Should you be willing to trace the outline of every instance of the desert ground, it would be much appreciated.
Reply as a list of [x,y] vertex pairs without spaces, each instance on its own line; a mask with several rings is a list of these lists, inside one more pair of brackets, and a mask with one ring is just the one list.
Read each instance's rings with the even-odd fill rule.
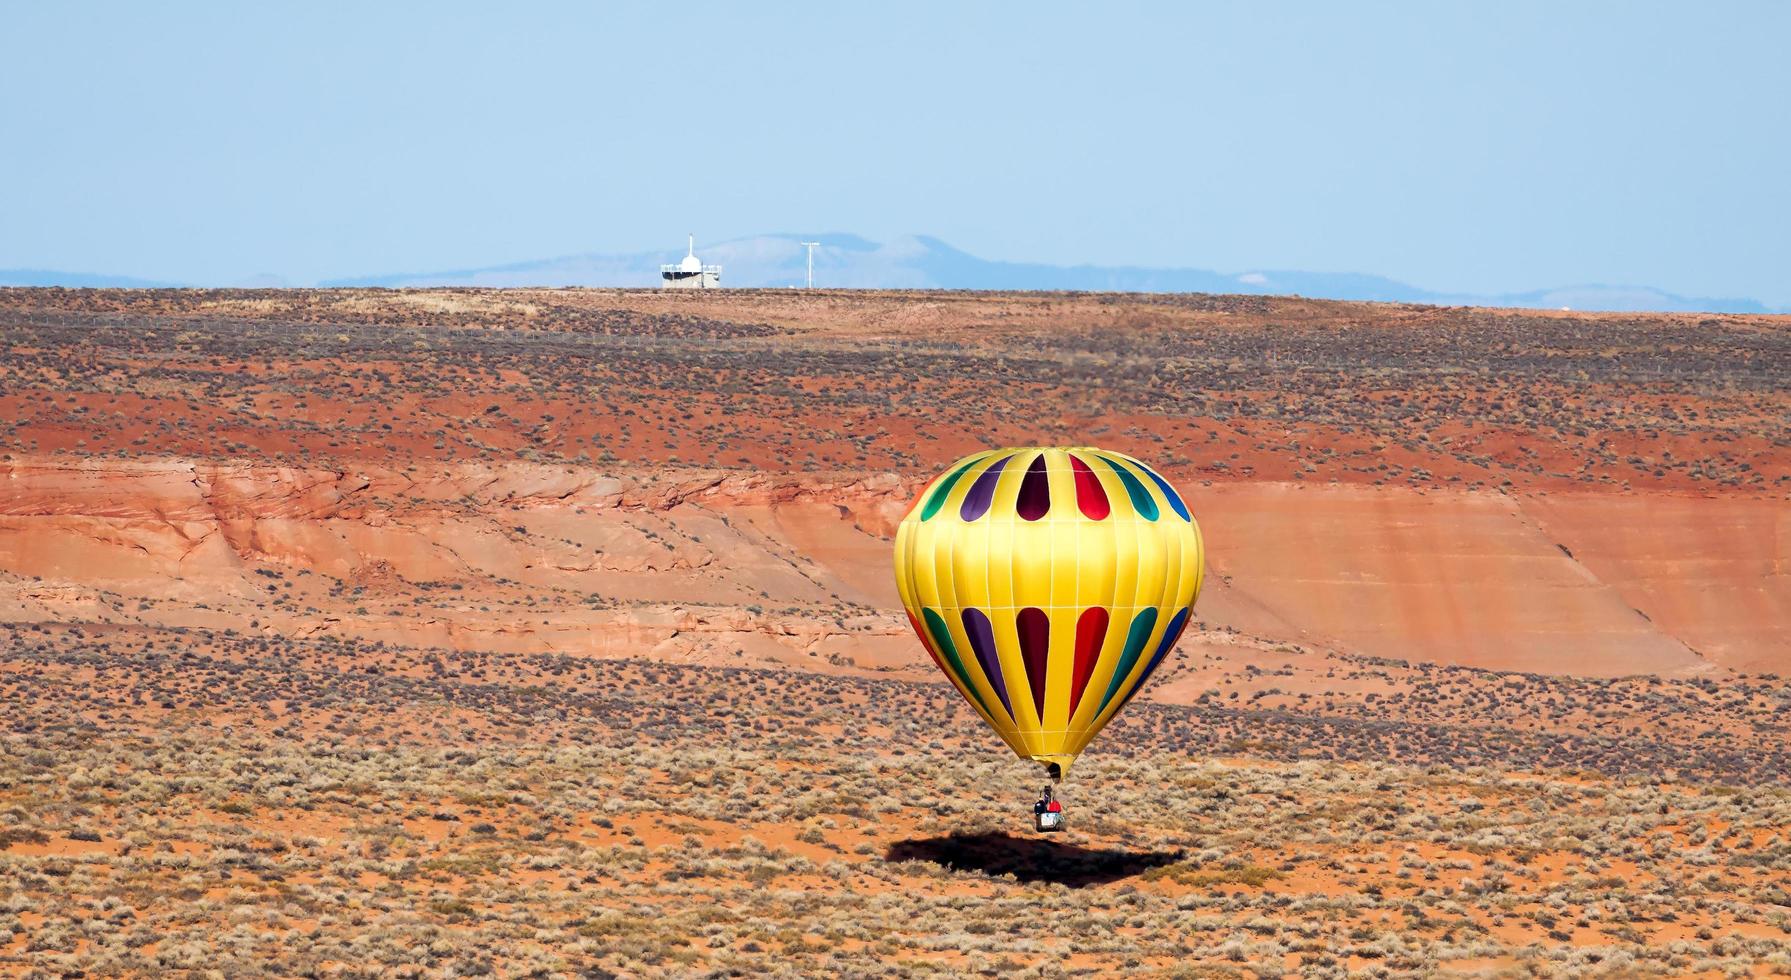
[[[1322,976],[1791,975],[1791,317],[1516,311],[1193,295],[568,290],[0,291],[0,972],[25,975],[414,976],[1042,975]],[[1070,831],[1042,838],[1027,829],[1038,774],[983,729],[909,633],[890,577],[890,534],[923,484],[960,455],[998,445],[1091,443],[1145,458],[1181,487],[1207,538],[1208,583],[1177,652],[1065,781]]]

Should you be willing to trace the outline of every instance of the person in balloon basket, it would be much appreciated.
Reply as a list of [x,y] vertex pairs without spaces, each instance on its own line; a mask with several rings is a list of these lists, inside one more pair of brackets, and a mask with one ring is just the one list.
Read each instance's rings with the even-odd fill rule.
[[1052,788],[1047,784],[1035,804],[1035,826],[1040,831],[1061,831],[1063,823],[1063,809],[1061,803],[1055,799]]

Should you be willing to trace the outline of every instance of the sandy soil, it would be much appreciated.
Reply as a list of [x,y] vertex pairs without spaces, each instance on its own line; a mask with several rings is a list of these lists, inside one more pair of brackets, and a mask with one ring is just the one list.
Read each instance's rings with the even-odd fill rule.
[[[1770,975],[1791,966],[1791,918],[1786,912],[1791,817],[1790,688],[1783,682],[1532,677],[1262,648],[1224,693],[1187,706],[1137,703],[1109,729],[1064,787],[1071,829],[1045,838],[1024,829],[1037,773],[1006,754],[944,683],[537,654],[454,653],[400,646],[114,627],[0,627],[0,699],[11,706],[0,741],[0,972],[130,974],[178,972],[619,975],[1019,972],[1045,976],[1342,974],[1433,975]],[[1282,684],[1301,670],[1330,678],[1323,701],[1292,704]],[[1181,668],[1184,683],[1211,673],[1206,636]]]
[[[1791,390],[1791,323],[1786,317],[1590,315],[1237,297],[749,291],[0,291],[0,946],[0,974],[444,975],[945,974],[1276,976],[1770,975],[1791,970],[1791,687]],[[1195,623],[1147,691],[1077,765],[1069,834],[1040,840],[1023,829],[1036,772],[1001,751],[916,647],[891,592],[888,540],[919,487],[956,456],[994,444],[1097,442],[1150,459],[1180,485],[1206,531],[1210,571]]]

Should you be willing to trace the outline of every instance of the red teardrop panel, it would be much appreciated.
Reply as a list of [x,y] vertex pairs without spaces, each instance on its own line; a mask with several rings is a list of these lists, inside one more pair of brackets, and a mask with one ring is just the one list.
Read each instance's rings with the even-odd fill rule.
[[1111,512],[1111,507],[1103,486],[1090,467],[1072,453],[1070,457],[1076,490],[1078,507],[1084,516],[1094,520],[1102,520],[1108,517]]
[[1110,623],[1108,610],[1099,606],[1086,609],[1078,619],[1073,670],[1073,683],[1070,702],[1070,714],[1074,715],[1094,670]]

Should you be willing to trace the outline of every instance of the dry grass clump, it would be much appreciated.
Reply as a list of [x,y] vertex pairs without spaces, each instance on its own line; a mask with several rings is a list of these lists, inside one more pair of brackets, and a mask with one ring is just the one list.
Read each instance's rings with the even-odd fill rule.
[[[351,739],[374,745],[454,744],[469,739],[531,740],[554,745],[754,743],[772,751],[822,742],[839,745],[847,758],[988,752],[992,738],[953,690],[943,684],[774,670],[399,647],[327,636],[312,640],[201,631],[0,625],[0,697],[33,707],[6,720],[15,732],[78,731],[94,734],[174,723],[218,732],[252,731],[283,738]],[[1328,654],[1339,691],[1301,700],[1202,698],[1190,706],[1139,701],[1102,734],[1100,751],[1124,754],[1243,755],[1276,760],[1399,761],[1446,771],[1493,769],[1573,771],[1640,778],[1666,774],[1723,786],[1791,783],[1791,754],[1778,721],[1791,709],[1791,683],[1762,677],[1738,677],[1719,685],[1704,680],[1596,680],[1501,673]],[[874,798],[812,800],[799,819],[832,806],[860,815],[876,812]],[[674,775],[700,789],[714,775],[693,765]],[[1383,693],[1352,691],[1365,678]],[[764,801],[724,803],[742,809]]]
[[[1071,830],[1044,837],[1027,831],[1035,775],[955,716],[939,686],[605,663],[618,685],[604,693],[556,692],[532,681],[409,678],[312,665],[335,680],[264,722],[249,705],[311,687],[305,650],[247,651],[224,638],[187,635],[240,669],[215,672],[205,710],[131,708],[130,684],[153,692],[213,660],[152,655],[111,638],[110,661],[79,630],[32,634],[7,681],[12,731],[0,737],[0,971],[103,975],[214,971],[229,976],[385,973],[401,975],[886,975],[939,974],[1267,976],[1424,975],[1454,970],[1583,976],[1791,971],[1791,790],[1773,777],[1723,783],[1653,772],[1527,771],[1490,752],[1463,766],[1226,755],[1161,736],[1167,715],[1102,741],[1066,785]],[[1223,719],[1180,708],[1186,732]],[[320,727],[339,714],[364,716],[355,729]],[[80,697],[64,673],[82,664]]]
[[[1077,830],[1058,839],[1022,835],[1017,774],[984,761],[845,761],[819,748],[776,754],[686,746],[620,749],[514,745],[438,751],[161,736],[103,746],[56,745],[56,765],[35,766],[10,739],[0,763],[9,826],[52,842],[0,852],[13,961],[48,970],[155,972],[206,964],[230,974],[303,972],[351,961],[422,973],[597,969],[623,973],[983,970],[1001,963],[1048,972],[1163,970],[1194,958],[1253,970],[1438,969],[1460,959],[1504,958],[1551,971],[1611,961],[1673,974],[1701,965],[1779,965],[1791,948],[1782,885],[1791,871],[1791,796],[1779,788],[1732,795],[1679,784],[1445,777],[1412,769],[1163,760],[1092,766],[1074,789]],[[880,825],[821,801],[872,797],[893,784],[911,798],[955,801],[945,815],[925,809]],[[85,848],[62,842],[71,821],[96,821],[108,831]],[[257,800],[253,816],[220,809],[224,798]],[[1187,794],[1162,791],[1192,778],[1208,788]],[[702,783],[678,777],[696,764],[714,775]],[[1079,829],[1091,819],[1098,800],[1107,830]],[[1463,792],[1495,806],[1463,810]],[[729,814],[741,797],[767,805]],[[1707,846],[1687,846],[1699,827]]]
[[[91,291],[0,289],[0,324],[13,348],[0,367],[0,442],[27,452],[185,456],[243,461],[521,459],[738,469],[933,472],[945,447],[1059,442],[1090,435],[1190,476],[1481,488],[1652,487],[1774,494],[1791,482],[1783,431],[1790,357],[1781,320],[1750,316],[1580,315],[1362,304],[1264,297],[858,292],[802,300],[767,291],[676,298],[621,290],[471,290]],[[1077,405],[1073,418],[1028,410],[1038,404]]]

